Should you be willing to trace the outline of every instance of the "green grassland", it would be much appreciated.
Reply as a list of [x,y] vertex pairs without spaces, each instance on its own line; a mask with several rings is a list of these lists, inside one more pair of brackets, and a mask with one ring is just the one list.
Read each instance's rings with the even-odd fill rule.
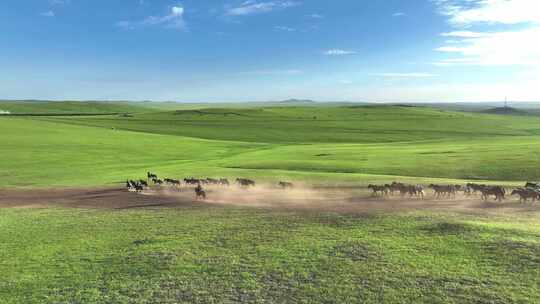
[[540,299],[540,228],[537,219],[487,218],[459,215],[418,212],[396,215],[356,215],[289,213],[237,208],[186,207],[179,209],[145,209],[120,211],[63,209],[18,209],[0,210],[0,251],[2,258],[0,265],[0,297],[2,303],[330,303],[538,303]]
[[12,114],[21,115],[25,114],[29,115],[34,114],[100,114],[123,113],[137,113],[154,111],[154,109],[150,107],[143,107],[143,103],[121,102],[89,102],[67,101],[0,101],[0,111],[8,111]]
[[114,127],[118,129],[220,140],[228,140],[252,142],[295,144],[318,143],[362,143],[385,142],[404,142],[434,140],[456,140],[485,137],[510,136],[527,136],[540,135],[540,120],[536,118],[477,114],[435,110],[431,108],[387,106],[364,106],[360,107],[278,107],[247,109],[236,109],[232,108],[220,109],[183,110],[169,112],[149,113],[122,118],[110,117],[64,118],[61,122],[95,126]]
[[[505,215],[472,215],[424,210],[391,213],[343,214],[326,212],[290,211],[199,205],[170,209],[159,207],[120,210],[59,208],[0,208],[0,303],[536,303],[540,302],[540,226],[537,213],[520,212],[516,202],[504,202],[519,210]],[[0,196],[5,188],[91,187],[120,186],[125,179],[143,177],[147,169],[168,177],[249,177],[265,181],[289,180],[320,184],[353,184],[382,183],[394,180],[422,183],[461,183],[467,180],[517,185],[526,180],[540,180],[540,118],[520,116],[454,112],[420,107],[385,106],[341,107],[278,107],[177,108],[173,105],[127,104],[124,110],[98,102],[91,111],[81,104],[45,110],[30,107],[20,110],[32,113],[127,113],[131,115],[10,117],[0,115]]]
[[413,107],[368,106],[364,107],[275,107],[268,108],[180,110],[165,112],[135,112],[127,117],[115,115],[95,116],[0,117],[0,140],[3,146],[0,162],[0,187],[93,186],[118,184],[127,178],[140,177],[148,170],[175,177],[194,176],[244,176],[272,180],[283,178],[317,182],[352,182],[363,183],[399,179],[426,182],[431,178],[458,180],[488,180],[520,183],[525,180],[537,180],[540,175],[540,118],[464,113]]
[[0,162],[0,173],[3,187],[20,186],[24,187],[35,186],[94,186],[119,184],[129,177],[142,177],[149,168],[181,174],[185,168],[191,168],[195,163],[204,167],[205,163],[252,149],[258,145],[241,143],[210,141],[200,139],[176,137],[164,135],[139,133],[100,128],[93,128],[67,125],[24,118],[0,118],[0,129],[9,131],[1,135],[3,146]]

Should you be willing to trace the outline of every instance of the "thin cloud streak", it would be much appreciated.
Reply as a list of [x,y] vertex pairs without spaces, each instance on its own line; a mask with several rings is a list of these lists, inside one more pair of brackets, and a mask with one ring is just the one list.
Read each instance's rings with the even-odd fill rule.
[[257,14],[267,13],[276,10],[280,9],[284,9],[294,7],[300,5],[300,2],[292,1],[270,1],[264,2],[249,0],[244,2],[239,6],[230,8],[226,10],[226,15],[231,16],[243,16]]
[[358,52],[354,51],[339,49],[331,49],[326,51],[325,50],[324,54],[330,56],[340,56],[356,54]]
[[435,77],[438,75],[427,73],[418,73],[420,72],[412,73],[395,73],[391,72],[389,73],[376,73],[370,74],[371,76],[389,78],[428,78]]
[[280,31],[288,32],[292,32],[296,31],[295,29],[290,27],[284,26],[275,26],[274,29]]
[[467,31],[451,31],[453,32],[441,33],[441,36],[448,37],[468,38],[478,38],[487,36],[490,33],[486,33]]
[[162,26],[169,29],[183,30],[187,30],[187,26],[184,17],[185,9],[181,6],[173,6],[170,10],[169,14],[162,16],[150,16],[141,21],[134,22],[128,21],[118,21],[115,25],[126,30],[131,30],[135,29],[139,27],[156,26]]

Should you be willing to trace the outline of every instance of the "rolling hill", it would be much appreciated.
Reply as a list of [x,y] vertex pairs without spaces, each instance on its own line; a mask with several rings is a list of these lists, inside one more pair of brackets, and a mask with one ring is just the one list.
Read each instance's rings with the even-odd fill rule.
[[52,115],[56,114],[63,115],[98,114],[140,113],[143,112],[149,112],[154,111],[150,108],[144,107],[143,103],[125,102],[74,101],[0,101],[0,111],[5,111],[15,115],[30,115],[34,114],[43,115]]
[[404,179],[426,182],[430,179],[495,180],[511,181],[536,180],[540,175],[540,120],[534,117],[525,117],[444,111],[421,107],[373,106],[356,107],[285,107],[208,109],[137,113],[129,117],[115,115],[80,117],[0,117],[4,157],[0,158],[0,175],[5,177],[0,186],[59,186],[119,184],[126,178],[137,178],[150,169],[173,176],[242,176],[273,180],[283,178],[319,182],[354,182],[358,183]]
[[437,110],[423,107],[373,106],[351,106],[349,107],[279,107],[257,108],[235,108],[184,110],[137,114],[127,118],[111,116],[107,117],[53,118],[55,122],[111,128],[142,132],[184,136],[208,139],[271,143],[355,143],[400,142],[431,140],[464,139],[504,136],[519,136],[540,135],[540,122],[537,118],[491,115]]

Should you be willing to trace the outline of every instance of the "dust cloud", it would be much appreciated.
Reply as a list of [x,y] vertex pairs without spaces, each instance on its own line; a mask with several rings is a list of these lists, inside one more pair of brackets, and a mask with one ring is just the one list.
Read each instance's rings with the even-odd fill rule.
[[[283,188],[266,184],[258,184],[260,185],[249,187],[244,187],[236,185],[228,186],[208,186],[202,187],[206,193],[207,198],[199,201],[206,203],[220,205],[228,205],[249,207],[276,208],[281,208],[318,206],[328,204],[335,205],[337,201],[344,201],[351,195],[344,191],[337,192],[313,188],[305,185],[297,184],[291,188]],[[144,192],[150,195],[165,195],[175,197],[182,200],[187,199],[195,199],[194,187],[185,187],[155,189]]]
[[504,202],[486,201],[482,200],[479,195],[466,196],[461,194],[451,198],[438,199],[430,192],[424,198],[393,196],[374,196],[364,187],[340,186],[315,187],[298,183],[292,188],[283,189],[275,185],[262,184],[247,188],[234,185],[229,187],[221,186],[204,186],[208,198],[197,201],[193,186],[170,187],[166,186],[154,186],[140,193],[130,192],[123,188],[94,188],[16,189],[0,189],[0,208],[41,208],[56,207],[96,209],[171,208],[202,208],[214,206],[233,206],[249,208],[262,208],[266,210],[294,212],[356,214],[404,212],[422,210],[431,210],[439,212],[453,212],[478,215],[508,215],[540,217],[540,202],[521,203],[514,197],[508,197]]
[[303,184],[295,184],[293,188],[284,189],[274,185],[260,184],[254,187],[243,187],[235,185],[229,187],[219,186],[207,186],[203,187],[207,195],[206,199],[196,201],[194,187],[163,188],[148,190],[143,195],[165,196],[179,202],[193,202],[198,205],[210,205],[261,208],[276,210],[291,210],[313,212],[333,212],[347,214],[381,212],[393,212],[423,210],[447,211],[471,214],[495,214],[528,213],[533,216],[538,215],[540,211],[540,204],[519,204],[514,200],[508,200],[503,203],[484,201],[478,196],[466,196],[461,194],[451,198],[437,199],[429,192],[425,198],[393,196],[373,196],[369,190],[363,187],[313,187]]

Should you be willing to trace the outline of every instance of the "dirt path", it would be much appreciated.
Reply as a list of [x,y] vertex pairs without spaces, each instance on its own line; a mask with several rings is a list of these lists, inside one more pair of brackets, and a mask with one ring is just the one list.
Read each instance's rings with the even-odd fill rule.
[[469,197],[459,196],[455,199],[435,200],[428,194],[426,199],[391,197],[384,198],[372,197],[364,189],[338,188],[322,188],[316,189],[303,187],[286,190],[268,187],[259,187],[248,189],[244,189],[236,187],[221,187],[207,188],[208,199],[203,201],[196,201],[192,188],[172,189],[156,189],[138,193],[129,192],[122,188],[22,190],[0,190],[0,208],[42,208],[51,207],[84,208],[126,209],[139,208],[154,208],[158,207],[171,208],[201,207],[210,206],[233,206],[295,211],[351,213],[392,212],[415,210],[449,211],[470,214],[493,215],[505,215],[514,214],[540,216],[540,203],[530,204],[520,204],[513,198],[501,203],[483,201],[478,197]]

